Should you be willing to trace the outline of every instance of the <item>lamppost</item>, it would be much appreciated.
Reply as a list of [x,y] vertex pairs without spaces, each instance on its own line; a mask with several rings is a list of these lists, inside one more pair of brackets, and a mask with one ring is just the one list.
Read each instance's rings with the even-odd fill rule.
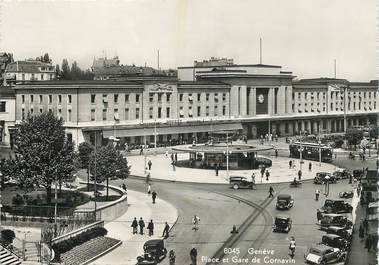
[[327,197],[329,194],[329,182],[330,178],[327,174],[327,176],[325,176],[325,196]]
[[302,172],[303,157],[302,155],[303,151],[302,142],[302,132],[300,129],[300,138],[299,140],[300,148],[298,149],[300,153],[300,171]]
[[144,173],[146,176],[147,172],[147,158],[146,149],[147,145],[146,140],[146,135],[145,126],[144,129],[144,146],[143,150],[144,158]]
[[318,142],[319,144],[319,165],[321,168],[322,156],[322,151],[321,142],[320,138]]

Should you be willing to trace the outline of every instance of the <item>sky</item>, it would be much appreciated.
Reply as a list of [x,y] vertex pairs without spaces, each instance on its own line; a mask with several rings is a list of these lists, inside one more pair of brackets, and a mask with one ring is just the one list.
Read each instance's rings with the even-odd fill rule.
[[337,78],[344,78],[354,81],[365,81],[377,79],[376,62],[376,20],[377,12],[375,0],[202,0],[177,0],[71,1],[49,1],[1,1],[0,50],[13,53],[16,60],[36,57],[48,52],[54,63],[61,64],[63,58],[67,58],[71,64],[75,59],[81,68],[89,68],[94,58],[119,56],[121,63],[157,67],[157,49],[160,53],[160,65],[162,69],[193,65],[193,61],[219,57],[233,58],[236,64],[259,64],[259,39],[262,38],[262,64],[282,65],[283,70],[291,71],[299,78],[334,77],[334,59],[337,63]]

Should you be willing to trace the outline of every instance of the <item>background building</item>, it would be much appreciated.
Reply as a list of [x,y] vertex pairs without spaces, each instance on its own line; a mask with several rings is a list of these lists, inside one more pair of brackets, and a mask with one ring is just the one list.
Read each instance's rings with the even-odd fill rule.
[[0,145],[8,146],[12,145],[12,130],[15,125],[15,119],[16,121],[15,114],[16,109],[15,102],[15,91],[11,87],[7,86],[6,87],[0,86]]
[[56,71],[55,67],[51,63],[47,63],[39,61],[31,60],[24,61],[18,61],[10,63],[6,66],[4,78],[4,84],[13,84],[20,81],[41,81],[54,80],[56,77]]

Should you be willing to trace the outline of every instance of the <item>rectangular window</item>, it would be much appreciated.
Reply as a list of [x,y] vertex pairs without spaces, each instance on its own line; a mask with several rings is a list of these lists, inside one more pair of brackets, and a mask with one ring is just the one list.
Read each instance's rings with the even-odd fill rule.
[[183,94],[179,94],[179,101],[182,102],[183,100]]
[[95,94],[91,94],[91,104],[95,104],[96,99],[96,95]]
[[117,104],[118,103],[118,99],[119,95],[118,94],[114,94],[114,103]]
[[223,106],[222,109],[222,115],[225,116],[226,116],[226,106]]
[[125,94],[125,103],[129,103],[129,94]]
[[214,96],[214,101],[217,102],[218,102],[219,98],[217,97],[219,96],[218,93],[215,93]]
[[52,113],[52,109],[50,107],[48,110],[49,113]]
[[115,121],[119,121],[119,113],[117,108],[115,108],[114,111],[114,119]]
[[95,109],[91,109],[91,121],[95,121],[95,116],[96,118],[95,113],[96,115]]
[[52,95],[50,95],[48,96],[49,100],[49,104],[52,104]]
[[72,120],[72,111],[70,108],[68,111],[68,121],[71,122]]
[[161,102],[162,100],[162,94],[160,92],[158,95],[158,102]]
[[33,103],[34,99],[34,95],[30,95],[30,102]]
[[168,106],[166,109],[166,118],[170,118],[170,109]]
[[201,115],[201,108],[199,105],[197,108],[197,116],[200,117]]
[[25,74],[23,72],[22,77],[23,82],[25,79]]
[[39,95],[39,103],[43,103],[43,95]]
[[209,93],[206,93],[206,101],[209,101]]
[[214,106],[214,116],[218,116],[218,106]]
[[21,111],[22,112],[21,115],[22,113],[21,118],[23,121],[25,118],[25,110],[23,107]]
[[31,75],[31,80],[35,80],[35,74],[33,72]]
[[62,95],[58,95],[58,104],[61,104],[62,102]]
[[188,99],[191,103],[193,101],[192,94],[191,92],[189,95],[188,93]]
[[201,94],[199,92],[197,95],[197,101],[200,101],[201,99]]
[[166,101],[169,102],[170,102],[171,96],[171,94],[166,94]]
[[41,80],[44,80],[44,76],[45,75],[41,74]]
[[34,109],[32,107],[30,110],[30,114],[33,115],[34,111]]
[[152,119],[153,119],[153,109],[151,106],[149,109],[149,118]]
[[140,119],[140,109],[138,108],[136,108],[136,119]]
[[6,112],[6,102],[5,101],[1,101],[0,104],[0,112]]
[[103,109],[102,114],[102,120],[105,121],[107,120],[107,109]]
[[43,113],[43,109],[41,107],[39,110],[40,113]]
[[209,106],[206,106],[206,116],[209,116]]
[[68,104],[71,104],[72,102],[72,95],[68,95]]
[[158,118],[161,118],[162,114],[162,108],[160,107],[158,107]]
[[184,117],[184,114],[183,107],[180,107],[179,113],[179,117],[182,118]]
[[140,99],[140,95],[138,93],[136,96],[136,103],[139,103]]
[[222,96],[222,100],[225,101],[226,101],[226,93],[223,93]]
[[193,116],[192,106],[190,106],[189,109],[188,114],[191,119]]
[[126,108],[125,111],[125,120],[129,120],[129,108]]
[[154,98],[154,94],[149,94],[149,102],[153,102]]
[[21,95],[21,99],[22,103],[25,103],[25,95]]

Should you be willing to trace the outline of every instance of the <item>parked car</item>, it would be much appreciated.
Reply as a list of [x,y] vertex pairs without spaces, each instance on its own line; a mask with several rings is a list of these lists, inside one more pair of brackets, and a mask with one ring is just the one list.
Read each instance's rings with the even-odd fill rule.
[[350,178],[351,174],[348,170],[344,169],[341,168],[341,169],[334,171],[332,175],[338,180],[341,179],[346,179]]
[[253,188],[253,182],[248,180],[247,177],[241,176],[232,176],[229,178],[229,182],[233,189],[238,190],[236,189],[243,188]]
[[292,219],[287,215],[279,215],[275,217],[275,221],[273,227],[273,232],[283,232],[287,233],[291,230],[292,224]]
[[338,235],[332,234],[327,234],[322,237],[322,242],[320,243],[334,248],[338,248],[342,250],[346,251],[350,249],[350,242],[344,238]]
[[347,229],[343,227],[339,226],[329,226],[326,231],[328,235],[329,234],[333,234],[338,235],[342,237],[350,242],[352,238],[352,234],[353,230],[351,229]]
[[340,226],[345,228],[348,229],[352,227],[352,221],[344,215],[340,214],[323,214],[322,218],[319,220],[317,224],[318,224],[321,230],[328,230],[326,229],[330,226]]
[[361,180],[364,174],[364,170],[360,169],[357,169],[353,170],[353,177],[358,180]]
[[352,191],[343,191],[339,193],[339,197],[342,198],[352,198],[354,194],[354,191],[350,190]]
[[137,259],[137,265],[155,265],[157,264],[165,258],[167,254],[167,250],[164,245],[164,240],[162,239],[152,239],[154,240],[149,240],[144,243],[143,247],[144,253],[142,256],[138,256]]
[[340,200],[326,199],[323,206],[318,210],[322,213],[333,213],[337,214],[342,213],[351,213],[353,208],[349,203],[343,200]]
[[345,259],[346,255],[344,252],[337,248],[330,247],[323,244],[319,244],[311,246],[305,255],[305,262],[309,264],[321,264],[323,265],[340,261]]
[[281,210],[287,209],[287,210],[293,207],[294,201],[291,195],[285,194],[279,194],[277,197],[276,209]]
[[325,172],[318,172],[317,174],[316,172],[316,177],[314,179],[314,184],[325,184],[327,182],[332,183],[336,183],[337,181],[337,180],[332,174]]

